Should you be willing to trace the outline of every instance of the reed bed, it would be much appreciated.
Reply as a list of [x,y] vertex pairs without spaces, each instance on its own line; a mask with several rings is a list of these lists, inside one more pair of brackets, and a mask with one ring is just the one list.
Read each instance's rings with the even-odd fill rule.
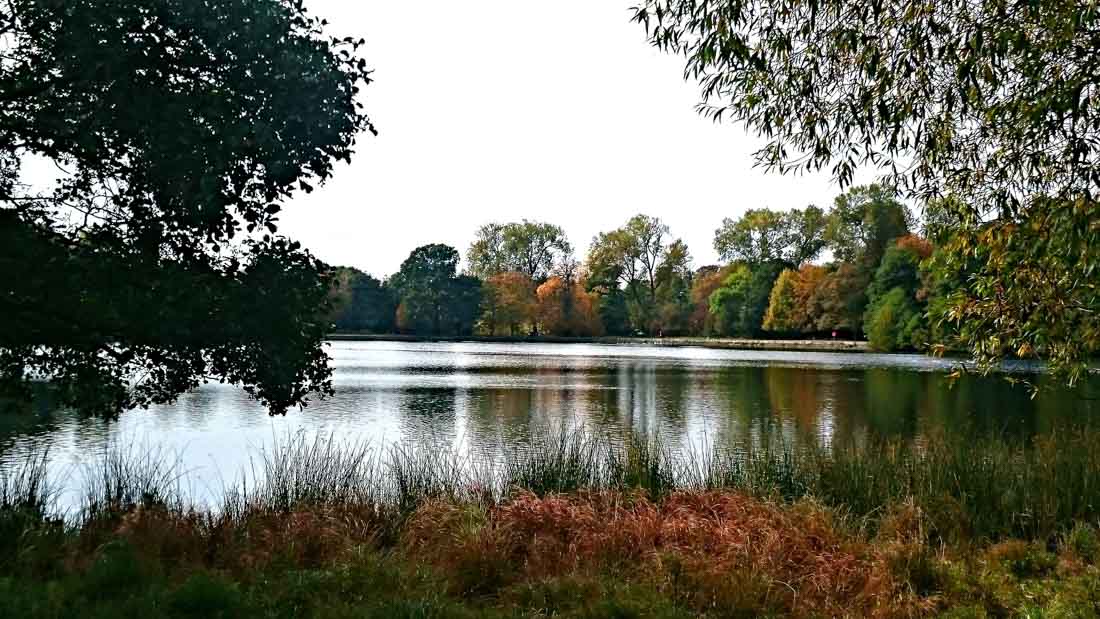
[[[178,456],[136,446],[117,446],[83,469],[84,498],[75,524],[107,514],[154,508],[180,512],[192,511],[285,513],[312,506],[367,506],[401,519],[427,500],[495,506],[522,492],[541,496],[586,491],[624,491],[657,500],[675,492],[729,491],[786,503],[810,498],[837,511],[860,526],[874,528],[891,506],[907,503],[918,505],[930,520],[931,532],[950,541],[1048,538],[1078,523],[1100,520],[1100,431],[1078,429],[1027,440],[940,438],[917,443],[884,440],[824,449],[793,448],[776,439],[755,448],[714,445],[678,450],[657,437],[610,437],[572,425],[538,429],[525,444],[503,447],[495,457],[479,459],[438,444],[399,444],[379,449],[367,442],[341,441],[332,436],[289,435],[253,455],[251,468],[212,505],[198,503],[187,489],[188,472],[181,469]],[[0,512],[21,511],[56,518],[56,489],[47,476],[47,453],[28,455],[23,463],[0,471]]]
[[[99,580],[133,590],[141,604],[176,604],[178,596],[196,596],[205,615],[277,616],[285,606],[309,615],[447,616],[469,614],[592,616],[921,616],[950,611],[966,616],[1001,615],[1084,607],[1100,612],[1100,456],[1093,455],[1100,433],[1085,429],[1030,440],[941,438],[916,444],[888,441],[823,449],[793,449],[776,440],[754,449],[717,445],[678,451],[657,437],[610,437],[572,426],[545,428],[524,445],[507,446],[494,458],[478,459],[432,444],[404,444],[383,449],[326,436],[294,435],[254,455],[250,470],[213,505],[197,503],[186,490],[186,473],[167,455],[131,447],[111,450],[86,471],[86,495],[78,516],[57,514],[44,453],[0,474],[0,512],[6,561],[0,561],[0,615],[63,616],[100,600],[80,582]],[[51,582],[60,588],[50,615],[12,588]],[[287,579],[320,578],[307,592]],[[114,601],[105,600],[105,611],[120,612]]]

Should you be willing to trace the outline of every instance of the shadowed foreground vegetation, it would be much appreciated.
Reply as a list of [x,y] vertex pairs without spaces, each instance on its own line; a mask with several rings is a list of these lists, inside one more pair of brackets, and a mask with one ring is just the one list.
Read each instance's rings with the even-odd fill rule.
[[224,491],[218,505],[196,505],[181,489],[183,480],[167,459],[123,450],[109,452],[86,479],[87,495],[78,511],[60,514],[46,474],[46,455],[35,456],[0,477],[0,617],[212,617],[715,616],[1007,616],[1090,617],[1100,612],[1100,456],[1092,452],[1100,433],[1082,430],[1024,443],[946,439],[919,446],[884,443],[816,452],[769,448],[746,453],[714,447],[701,456],[675,452],[658,441],[637,439],[613,442],[584,431],[556,429],[489,462],[472,461],[428,445],[397,446],[381,454],[368,446],[297,437],[259,455],[249,482]]

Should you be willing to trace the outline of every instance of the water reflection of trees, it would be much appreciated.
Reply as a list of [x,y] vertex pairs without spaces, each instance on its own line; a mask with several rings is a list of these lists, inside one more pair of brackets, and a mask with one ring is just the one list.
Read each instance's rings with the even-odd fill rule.
[[[717,397],[717,406],[709,408],[702,428],[713,441],[744,449],[782,445],[830,448],[863,443],[872,438],[918,439],[944,432],[980,436],[996,435],[1023,438],[1068,425],[1086,423],[1096,405],[1075,393],[1053,387],[1044,388],[1034,400],[1026,388],[1009,386],[1003,378],[966,376],[953,383],[942,373],[879,368],[852,370],[836,370],[783,367],[727,367],[712,375],[709,388]],[[696,402],[684,402],[683,410],[691,410]],[[693,398],[707,396],[693,392]]]
[[837,369],[693,364],[653,358],[616,358],[587,363],[480,368],[459,373],[413,372],[414,380],[381,378],[338,380],[336,397],[272,421],[241,390],[214,384],[182,396],[174,405],[127,413],[118,421],[82,419],[42,402],[27,410],[0,416],[0,456],[14,444],[64,442],[68,453],[98,453],[112,437],[137,433],[152,442],[187,434],[198,454],[271,439],[271,427],[339,432],[353,438],[427,441],[442,445],[462,441],[476,451],[492,451],[504,444],[526,444],[534,431],[559,424],[582,423],[610,437],[659,433],[669,446],[724,444],[743,449],[782,446],[839,447],[884,437],[918,440],[941,433],[1027,437],[1054,431],[1067,425],[1088,425],[1100,410],[1098,379],[1082,390],[1071,391],[1046,384],[1035,399],[1025,387],[1012,387],[999,377],[964,376],[953,385],[943,373],[881,368]]
[[401,390],[398,411],[401,436],[407,439],[416,439],[429,444],[442,447],[452,445],[457,436],[456,423],[460,388],[418,388],[414,387]]
[[[57,433],[63,424],[79,417],[76,413],[58,410],[48,401],[34,401],[17,404],[0,403],[0,460],[11,456],[17,459],[29,449],[48,445],[49,438]],[[100,420],[98,425],[104,425],[110,422]]]

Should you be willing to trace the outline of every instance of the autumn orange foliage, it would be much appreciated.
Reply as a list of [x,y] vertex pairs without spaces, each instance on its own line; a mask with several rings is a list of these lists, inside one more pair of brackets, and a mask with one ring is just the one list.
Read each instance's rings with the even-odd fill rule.
[[829,276],[828,270],[824,267],[807,263],[796,271],[787,270],[780,274],[772,291],[768,308],[764,322],[764,328],[770,331],[812,333],[819,330],[818,322],[825,314],[825,308],[821,305],[823,284]]
[[578,282],[568,282],[555,275],[539,286],[536,292],[538,321],[542,334],[558,336],[603,336],[603,325],[598,313],[596,296],[588,291]]
[[922,259],[927,259],[932,255],[934,248],[931,242],[920,236],[912,234],[897,238],[896,245],[900,248],[910,251]]
[[534,325],[536,318],[535,284],[527,274],[517,272],[504,272],[491,276],[486,280],[483,298],[483,324],[487,335],[525,335],[528,328]]
[[692,311],[688,319],[689,330],[692,334],[703,335],[714,335],[715,328],[712,324],[715,320],[709,309],[709,298],[720,287],[732,268],[704,267],[696,272],[692,282],[690,296],[692,304]]

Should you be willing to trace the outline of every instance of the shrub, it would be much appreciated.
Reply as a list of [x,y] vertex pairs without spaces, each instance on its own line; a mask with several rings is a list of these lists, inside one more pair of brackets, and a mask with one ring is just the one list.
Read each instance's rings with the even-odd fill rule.
[[170,595],[169,606],[177,613],[188,616],[207,618],[212,617],[236,617],[242,605],[242,596],[237,585],[222,578],[215,576],[204,571],[194,574]]
[[1035,543],[1018,540],[1010,540],[994,545],[989,549],[988,556],[994,561],[1002,565],[1014,575],[1019,578],[1032,578],[1045,575],[1053,571],[1057,564],[1057,557]]
[[1073,554],[1078,559],[1089,564],[1094,564],[1100,555],[1100,536],[1093,525],[1083,522],[1077,522],[1069,530],[1064,533],[1061,539],[1061,546]]

